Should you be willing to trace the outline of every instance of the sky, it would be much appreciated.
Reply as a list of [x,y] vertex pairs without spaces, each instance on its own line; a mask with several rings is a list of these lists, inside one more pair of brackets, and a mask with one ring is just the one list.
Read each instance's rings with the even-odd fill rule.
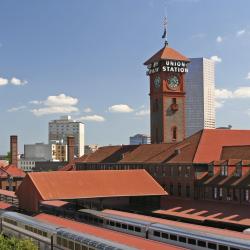
[[129,143],[129,136],[139,133],[149,134],[149,84],[143,62],[162,48],[163,18],[167,14],[168,22],[168,37],[169,45],[188,57],[202,57],[211,58],[216,61],[216,126],[225,126],[230,124],[236,129],[250,129],[250,0],[244,0],[166,0],[36,0],[9,0],[0,2],[0,149],[1,155],[9,150],[9,136],[16,133],[19,138],[19,151],[23,152],[23,144],[48,141],[48,122],[67,114],[85,123],[85,143],[104,145]]

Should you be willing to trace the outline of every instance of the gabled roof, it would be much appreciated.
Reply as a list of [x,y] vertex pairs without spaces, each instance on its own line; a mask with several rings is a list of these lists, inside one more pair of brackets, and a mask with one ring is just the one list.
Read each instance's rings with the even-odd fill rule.
[[38,172],[28,173],[27,175],[21,184],[17,192],[17,196],[22,194],[22,184],[24,187],[28,185],[37,191],[42,200],[57,200],[55,199],[65,200],[87,198],[109,197],[132,196],[151,196],[165,195],[167,194],[161,186],[144,170],[98,170],[94,171],[65,171],[43,172]]
[[5,178],[9,176],[16,177],[25,177],[25,172],[21,169],[17,167],[14,165],[11,164],[4,167],[1,167],[0,170],[0,177],[4,177]]
[[182,61],[189,62],[189,59],[177,51],[167,46],[165,46],[160,50],[144,63],[144,65],[148,65],[154,62],[160,61],[163,60],[171,60]]
[[81,162],[92,163],[177,163],[195,163],[200,164],[205,163],[210,163],[214,161],[224,161],[230,159],[237,161],[242,158],[235,157],[228,155],[227,159],[221,159],[222,150],[227,146],[233,145],[244,146],[249,145],[250,139],[250,130],[207,129],[204,129],[187,138],[183,141],[178,143],[160,144],[145,144],[133,146],[132,145],[114,146],[109,146],[100,148],[95,152],[86,156],[84,156],[76,161],[76,164]]

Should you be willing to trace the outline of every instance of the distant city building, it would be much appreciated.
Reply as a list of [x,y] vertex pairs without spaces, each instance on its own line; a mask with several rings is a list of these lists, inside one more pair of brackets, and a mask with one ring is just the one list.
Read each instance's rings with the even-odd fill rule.
[[137,134],[131,137],[130,138],[130,145],[148,144],[150,144],[150,137],[148,135],[142,134]]
[[67,161],[67,145],[63,144],[59,141],[51,141],[51,143],[49,144],[40,143],[30,144],[24,145],[24,157],[20,158],[18,161],[18,166],[27,172],[33,171],[36,165],[36,162],[42,162],[53,161],[62,162]]
[[99,148],[98,144],[92,144],[88,145],[85,145],[84,150],[85,154],[88,154],[93,153]]
[[60,119],[51,121],[49,123],[49,142],[54,140],[58,140],[63,142],[63,144],[67,144],[67,136],[74,136],[75,140],[75,155],[78,157],[84,155],[84,125],[83,123],[78,121],[72,120],[70,116],[61,116]]
[[212,60],[204,58],[190,58],[191,62],[188,66],[188,72],[186,75],[186,83],[185,87],[186,95],[186,136],[190,136],[200,130],[206,128],[215,129],[215,98],[214,94],[215,84],[215,64]]
[[52,160],[50,146],[49,144],[40,143],[37,143],[33,144],[28,144],[24,145],[24,159],[29,159],[48,160]]

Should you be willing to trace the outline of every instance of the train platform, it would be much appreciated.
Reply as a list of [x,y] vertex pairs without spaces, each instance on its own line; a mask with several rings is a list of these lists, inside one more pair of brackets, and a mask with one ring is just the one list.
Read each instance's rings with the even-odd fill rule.
[[219,202],[209,201],[200,201],[180,199],[171,197],[165,197],[161,205],[162,205],[163,209],[155,210],[154,213],[160,215],[164,215],[170,218],[179,218],[184,220],[188,220],[196,222],[204,223],[205,221],[213,223],[228,224],[237,226],[241,226],[250,227],[250,220],[249,205],[240,204],[232,204]]
[[154,249],[155,250],[180,250],[185,248],[179,247],[150,240],[131,235],[110,230],[99,227],[94,226],[62,218],[42,213],[34,217],[35,218],[48,223],[68,228],[75,231],[90,234],[102,239],[108,240],[126,245],[132,247],[139,249],[150,250]]

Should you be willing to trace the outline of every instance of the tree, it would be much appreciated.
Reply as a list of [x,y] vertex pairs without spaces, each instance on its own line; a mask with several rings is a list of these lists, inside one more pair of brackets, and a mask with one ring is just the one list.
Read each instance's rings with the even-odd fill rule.
[[0,249],[3,250],[38,250],[38,248],[31,240],[25,239],[18,239],[13,237],[11,238],[7,238],[2,235],[0,235]]

